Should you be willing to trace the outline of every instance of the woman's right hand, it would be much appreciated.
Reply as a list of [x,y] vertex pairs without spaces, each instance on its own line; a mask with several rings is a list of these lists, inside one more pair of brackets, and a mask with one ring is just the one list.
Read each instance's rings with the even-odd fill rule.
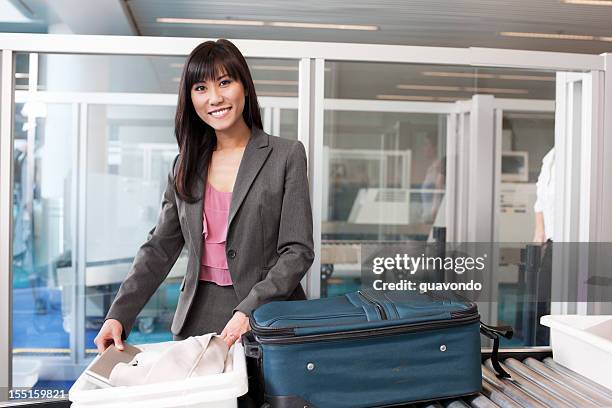
[[114,319],[107,319],[104,323],[96,337],[95,337],[94,341],[100,354],[106,350],[113,342],[118,349],[122,351],[124,347],[122,340],[123,326],[118,320]]

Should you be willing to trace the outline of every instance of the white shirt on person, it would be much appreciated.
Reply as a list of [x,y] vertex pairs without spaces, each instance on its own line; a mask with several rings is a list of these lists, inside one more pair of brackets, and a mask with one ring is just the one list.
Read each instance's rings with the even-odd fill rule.
[[534,207],[534,212],[542,212],[544,220],[544,232],[547,239],[555,240],[554,224],[555,202],[554,159],[554,147],[543,157],[542,162],[542,168],[536,184],[536,190],[537,198]]

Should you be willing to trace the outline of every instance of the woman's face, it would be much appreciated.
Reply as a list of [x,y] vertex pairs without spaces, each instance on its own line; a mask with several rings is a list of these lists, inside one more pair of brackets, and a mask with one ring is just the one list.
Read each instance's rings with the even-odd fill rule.
[[239,122],[244,120],[242,115],[245,102],[245,93],[244,88],[240,81],[232,78],[225,73],[221,73],[215,80],[195,83],[192,87],[191,92],[191,99],[196,112],[201,119],[215,130],[220,131],[229,129]]

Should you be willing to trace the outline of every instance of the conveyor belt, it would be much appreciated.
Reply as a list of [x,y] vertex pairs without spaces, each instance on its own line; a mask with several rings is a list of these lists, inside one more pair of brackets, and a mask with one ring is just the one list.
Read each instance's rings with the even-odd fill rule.
[[505,352],[501,359],[502,365],[511,375],[511,379],[498,379],[492,368],[490,359],[485,359],[482,365],[482,389],[481,394],[467,398],[446,400],[416,405],[409,405],[405,407],[434,408],[518,408],[522,407],[535,408],[559,408],[578,407],[582,408],[601,407],[612,407],[612,391],[556,363],[544,353],[537,353],[522,352],[514,354]]
[[[403,408],[514,408],[599,407],[612,407],[612,391],[556,363],[550,357],[550,348],[545,351],[533,351],[528,348],[516,351],[505,350],[501,351],[500,359],[504,368],[513,376],[509,379],[498,379],[491,368],[491,363],[487,356],[491,352],[482,352],[485,357],[482,367],[482,390],[480,394],[474,396],[457,399],[451,399],[415,405],[404,405]],[[71,404],[66,400],[28,405],[19,406],[25,408],[67,408]]]

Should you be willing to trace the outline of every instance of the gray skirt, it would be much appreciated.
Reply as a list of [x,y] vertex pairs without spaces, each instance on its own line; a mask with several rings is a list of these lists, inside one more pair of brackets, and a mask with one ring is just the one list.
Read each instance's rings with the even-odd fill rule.
[[[232,316],[232,312],[239,302],[233,286],[220,286],[214,283],[200,280],[197,287],[195,296],[181,331],[178,335],[174,335],[174,340],[183,340],[190,336],[196,336],[214,332],[220,334]],[[257,408],[258,404],[247,394],[238,398],[238,408]]]
[[220,334],[232,316],[232,312],[239,302],[233,286],[220,286],[214,283],[200,280],[196,289],[196,293],[182,329],[178,335],[174,335],[174,340],[183,340],[190,336],[197,336],[213,332]]

